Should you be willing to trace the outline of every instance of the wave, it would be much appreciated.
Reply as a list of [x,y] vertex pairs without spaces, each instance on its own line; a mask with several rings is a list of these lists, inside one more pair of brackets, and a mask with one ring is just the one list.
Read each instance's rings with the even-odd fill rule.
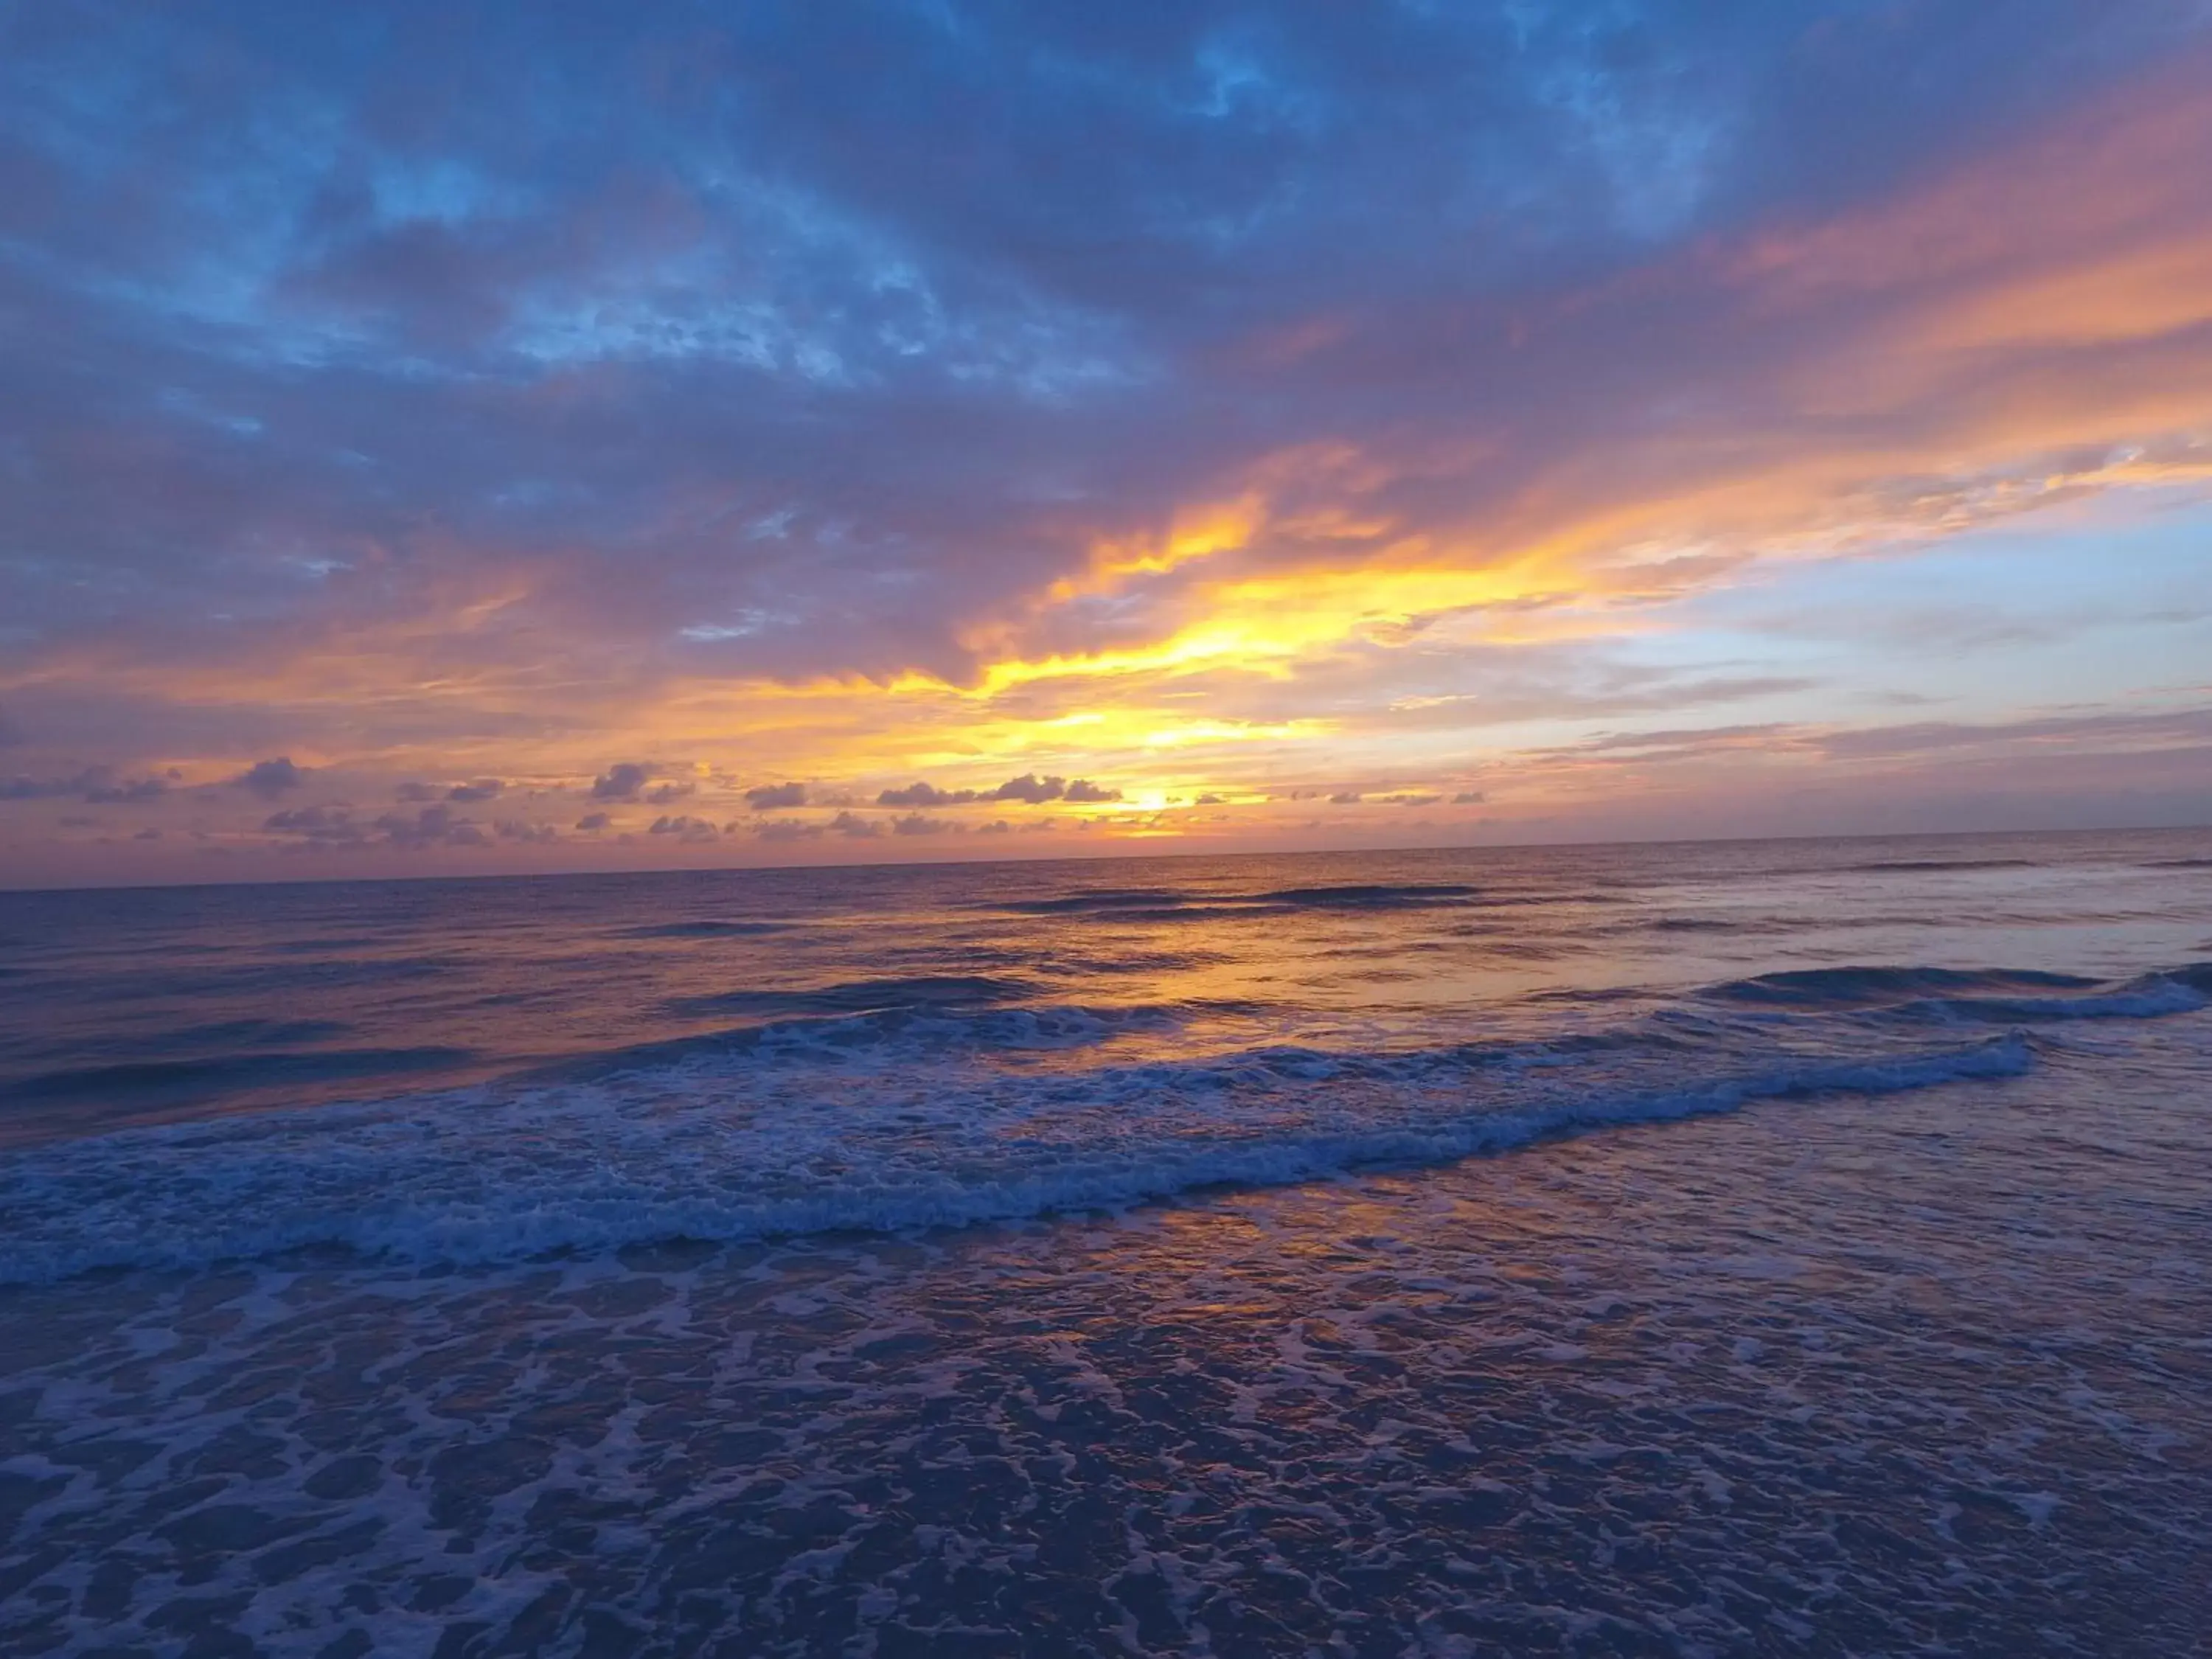
[[271,941],[262,947],[270,953],[282,956],[301,955],[319,957],[334,957],[347,953],[374,950],[386,941],[371,935],[343,935],[340,936],[324,936]]
[[2036,860],[2025,859],[1985,859],[1978,860],[1903,860],[1875,861],[1840,866],[1844,873],[1891,873],[1963,872],[2039,867]]
[[675,999],[665,1005],[671,1012],[687,1015],[755,1014],[771,1016],[836,1015],[931,1008],[957,1008],[1017,1001],[1036,994],[1037,988],[1024,981],[971,975],[925,975],[848,981],[813,988],[792,991],[743,989]]
[[117,973],[100,981],[100,995],[112,1001],[168,1001],[187,994],[237,999],[264,995],[282,1003],[313,993],[410,986],[421,981],[465,978],[471,966],[466,957],[451,954],[204,963],[179,968],[163,963]]
[[1212,921],[1242,921],[1297,915],[1300,907],[1288,904],[1267,904],[1244,900],[1215,903],[1180,902],[1173,905],[1146,908],[1134,907],[1091,914],[1091,920],[1142,925],[1201,923]]
[[621,930],[615,937],[638,939],[669,939],[763,937],[787,933],[800,925],[796,923],[753,921],[691,921],[643,926]]
[[2063,974],[2010,970],[1962,970],[1926,967],[1850,966],[1765,974],[1707,988],[1705,997],[1737,1002],[1796,1007],[1850,1008],[1898,1002],[1936,993],[2075,991],[2097,987],[2102,982],[2093,978]]
[[[204,1021],[108,1038],[100,1046],[101,1052],[115,1059],[163,1059],[174,1056],[206,1055],[210,1050],[222,1057],[299,1048],[302,1045],[328,1043],[358,1029],[349,1023],[330,1019],[287,1019],[243,1018],[228,1020]],[[82,1045],[67,1038],[51,1046],[64,1052],[82,1053]]]
[[326,1083],[411,1073],[455,1070],[477,1058],[471,1050],[449,1047],[243,1053],[204,1057],[134,1060],[33,1073],[0,1084],[0,1102],[15,1103],[160,1097],[195,1097],[239,1089]]
[[1879,1010],[1891,1016],[2020,1023],[2097,1018],[2151,1018],[2201,1009],[2212,1003],[2212,964],[2196,964],[2117,982],[2065,974],[2012,970],[1960,970],[1929,968],[1850,967],[1775,973],[1709,987],[1701,994],[1707,1000],[1753,1006],[1800,1011]]
[[1461,904],[1482,897],[1480,889],[1457,884],[1352,884],[1283,889],[1259,896],[1260,901],[1306,908],[1396,908]]
[[1171,951],[1117,951],[1109,955],[1079,955],[1056,949],[1048,957],[1028,956],[1021,958],[1023,964],[1057,978],[1085,979],[1103,975],[1159,975],[1185,972],[1231,961],[1234,958],[1219,951],[1198,950]]
[[1463,884],[1358,884],[1286,888],[1246,894],[1207,894],[1153,890],[1103,890],[1043,900],[1012,902],[990,907],[1015,914],[1096,917],[1140,922],[1260,918],[1304,910],[1389,910],[1459,907],[1483,901],[1483,890]]
[[[678,1238],[725,1242],[854,1229],[893,1231],[1121,1206],[1208,1187],[1297,1182],[1370,1167],[1432,1164],[1608,1125],[1665,1121],[1814,1093],[1879,1094],[2026,1072],[2036,1043],[2020,1026],[2044,1019],[2183,1014],[2212,1003],[2212,963],[2116,982],[2070,975],[1909,967],[1839,967],[1771,974],[1729,982],[1606,1029],[1560,1030],[1547,1040],[1344,1048],[1277,1044],[1147,1061],[1106,1063],[1086,1049],[1127,1031],[1177,1027],[1215,1006],[920,1006],[776,1024],[594,1056],[589,1065],[476,1087],[110,1133],[23,1149],[0,1165],[0,1283],[43,1282],[98,1269],[183,1270],[313,1249],[416,1266],[492,1263]],[[1024,1044],[1085,1050],[1048,1066],[1007,1061]],[[951,981],[955,999],[1017,988]],[[2014,1030],[1960,1030],[1994,1018]]]
[[1171,1004],[1097,1005],[1050,1003],[1018,1006],[993,1006],[955,1002],[884,1007],[851,1014],[799,1015],[574,1055],[522,1074],[518,1081],[535,1083],[608,1078],[672,1066],[726,1063],[742,1056],[757,1066],[798,1068],[860,1060],[890,1065],[902,1057],[940,1059],[951,1054],[980,1057],[1096,1047],[1127,1034],[1173,1031],[1205,1015],[1250,1015],[1263,1012],[1261,1005],[1229,1000],[1193,1000]]
[[[1833,1091],[1876,1095],[1960,1079],[2017,1076],[2033,1063],[2024,1039],[2008,1035],[1963,1048],[1862,1058],[1808,1057],[1718,1071],[1704,1078],[1615,1077],[1613,1087],[1561,1087],[1556,1073],[1573,1055],[1478,1059],[1442,1052],[1388,1057],[1280,1049],[1203,1066],[1139,1067],[1068,1097],[1047,1089],[941,1099],[791,1107],[773,1124],[708,1099],[686,1110],[592,1091],[507,1101],[452,1098],[129,1133],[27,1154],[0,1176],[13,1233],[0,1246],[0,1283],[48,1282],[100,1269],[180,1270],[319,1248],[416,1266],[484,1264],[679,1238],[729,1242],[841,1231],[894,1231],[1118,1207],[1212,1186],[1282,1184],[1371,1167],[1433,1164],[1600,1126],[1666,1121],[1730,1110],[1752,1101]],[[1432,1100],[1435,1088],[1489,1071],[1491,1101]]]

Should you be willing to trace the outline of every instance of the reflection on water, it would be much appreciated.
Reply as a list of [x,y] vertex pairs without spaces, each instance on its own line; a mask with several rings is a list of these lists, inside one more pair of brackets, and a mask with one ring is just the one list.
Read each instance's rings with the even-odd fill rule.
[[1142,1008],[1180,1016],[1121,1030],[1114,1058],[1165,1060],[1268,1042],[1372,1045],[1528,1034],[1563,1004],[1627,988],[1656,994],[1787,966],[1852,963],[1993,964],[2117,975],[2174,965],[2212,944],[2212,839],[2202,831],[1155,860],[0,895],[0,1144],[231,1110],[296,1105],[487,1079],[765,1024],[901,1007]]

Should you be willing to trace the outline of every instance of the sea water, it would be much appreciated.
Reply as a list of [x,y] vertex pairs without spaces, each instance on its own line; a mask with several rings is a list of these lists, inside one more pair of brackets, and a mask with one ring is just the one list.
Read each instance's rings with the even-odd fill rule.
[[2156,833],[1093,861],[0,895],[0,1644],[12,1652],[1348,1653],[2185,1652],[2211,1607],[2212,834]]

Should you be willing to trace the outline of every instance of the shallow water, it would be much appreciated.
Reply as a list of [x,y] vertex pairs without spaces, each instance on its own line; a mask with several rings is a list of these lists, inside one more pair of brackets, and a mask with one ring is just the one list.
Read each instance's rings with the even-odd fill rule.
[[[0,898],[15,1009],[85,1008],[9,1027],[11,1149],[0,1164],[0,1644],[11,1651],[960,1653],[2188,1653],[2212,1606],[2212,1313],[2203,1243],[2212,1216],[2212,880],[2203,835],[1074,866],[817,876],[811,921],[795,876],[453,885],[438,903],[415,888]],[[436,1090],[399,1095],[335,1068],[287,1091],[239,1060],[281,1051],[465,1050]],[[86,1084],[129,1037],[147,1066],[219,1052],[228,1081]],[[256,975],[287,952],[319,967],[284,994],[280,1021],[322,1036],[178,1036],[278,1018]],[[529,962],[624,959],[599,998]]]

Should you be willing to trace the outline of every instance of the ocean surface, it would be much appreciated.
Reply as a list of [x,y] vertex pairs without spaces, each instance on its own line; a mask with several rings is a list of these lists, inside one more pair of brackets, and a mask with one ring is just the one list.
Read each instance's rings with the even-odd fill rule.
[[0,1653],[27,1654],[1346,1655],[2196,1654],[2212,1627],[2212,831],[1088,861],[0,895]]

